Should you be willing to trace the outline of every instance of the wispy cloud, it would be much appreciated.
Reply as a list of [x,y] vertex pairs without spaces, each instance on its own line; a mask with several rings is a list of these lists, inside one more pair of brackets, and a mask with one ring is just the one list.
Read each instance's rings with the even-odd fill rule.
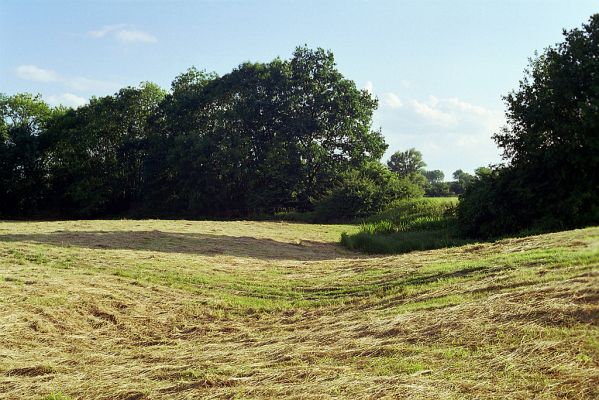
[[52,95],[47,98],[49,104],[56,106],[60,105],[77,108],[87,103],[89,101],[85,98],[71,93],[64,93],[59,95]]
[[139,30],[120,30],[115,33],[115,36],[119,41],[128,43],[135,42],[153,43],[157,42],[156,37],[146,32]]
[[444,127],[449,127],[456,124],[458,121],[458,116],[446,110],[444,110],[438,107],[438,100],[433,97],[433,101],[427,103],[416,100],[411,100],[410,104],[414,112],[423,119],[428,122]]
[[69,87],[74,90],[86,92],[111,92],[119,89],[122,85],[114,82],[108,81],[91,79],[83,77],[72,77],[70,78],[65,78],[64,83]]
[[111,37],[122,43],[154,43],[158,41],[156,37],[149,33],[135,28],[134,26],[125,24],[118,24],[114,25],[106,25],[99,29],[90,31],[88,32],[88,36],[95,38]]
[[26,80],[41,82],[56,82],[60,80],[60,76],[51,70],[41,68],[34,65],[22,65],[17,67],[15,72],[19,78]]
[[112,81],[97,80],[79,76],[68,76],[60,74],[52,70],[39,67],[35,65],[21,65],[16,68],[15,72],[18,77],[25,80],[47,83],[60,83],[72,90],[86,92],[99,92],[104,93],[114,91],[121,87],[121,85]]
[[118,24],[116,25],[106,25],[101,28],[97,30],[93,30],[88,32],[88,35],[95,38],[100,38],[104,37],[113,32],[123,29],[127,27],[127,25],[123,24]]
[[427,124],[451,130],[456,129],[462,130],[464,124],[473,125],[482,130],[488,130],[495,131],[504,121],[502,112],[487,109],[481,106],[475,105],[462,100],[456,97],[445,98],[441,98],[431,95],[424,99],[417,99],[411,98],[405,99],[401,99],[397,93],[387,92],[384,96],[383,108],[394,110],[404,107],[401,116],[404,118],[415,119],[421,124]]
[[390,92],[388,92],[383,95],[385,105],[390,108],[393,109],[401,108],[403,106],[403,102],[402,101],[397,94]]
[[491,137],[506,122],[502,112],[471,103],[457,97],[438,97],[433,95],[425,97],[403,96],[396,92],[387,92],[382,95],[381,105],[375,116],[375,124],[380,124],[389,146],[388,155],[395,151],[415,147],[422,152],[429,169],[443,169],[447,176],[457,169],[472,170],[477,167],[500,161],[499,152]]
[[367,81],[364,87],[364,91],[365,89],[369,94],[373,95],[374,91],[373,81]]

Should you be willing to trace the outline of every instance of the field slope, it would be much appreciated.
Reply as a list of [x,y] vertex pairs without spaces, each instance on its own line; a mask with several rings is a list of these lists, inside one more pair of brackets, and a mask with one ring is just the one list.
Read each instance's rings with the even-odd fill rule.
[[599,397],[599,228],[594,228],[387,257],[369,257],[346,251],[336,244],[341,232],[353,227],[261,222],[117,221],[77,221],[69,222],[0,222],[0,399],[96,399],[295,398],[435,398],[590,399]]

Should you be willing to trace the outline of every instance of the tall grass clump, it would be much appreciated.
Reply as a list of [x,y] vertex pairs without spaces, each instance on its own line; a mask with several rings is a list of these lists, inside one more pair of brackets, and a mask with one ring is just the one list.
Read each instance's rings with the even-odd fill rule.
[[461,238],[457,229],[455,212],[457,203],[457,198],[418,198],[398,201],[394,202],[384,210],[364,220],[358,232],[354,234],[343,233],[341,237],[342,246],[372,254],[380,253],[384,254],[401,253],[417,250],[425,250],[459,245],[467,243],[465,239]]

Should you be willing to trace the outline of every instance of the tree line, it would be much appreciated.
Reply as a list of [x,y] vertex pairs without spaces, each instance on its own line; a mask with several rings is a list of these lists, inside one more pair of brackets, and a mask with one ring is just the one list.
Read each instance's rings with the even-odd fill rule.
[[398,151],[392,154],[387,162],[387,167],[400,176],[407,179],[423,189],[426,196],[433,197],[442,197],[457,196],[463,194],[466,188],[474,181],[475,177],[485,174],[490,171],[490,167],[480,167],[476,169],[474,175],[468,173],[460,169],[456,170],[452,175],[454,181],[446,181],[444,172],[440,170],[425,170],[427,165],[423,159],[422,153],[414,148],[411,148],[405,151]]
[[298,46],[290,60],[276,59],[268,63],[244,63],[223,77],[192,68],[175,78],[168,92],[151,83],[124,88],[114,95],[91,99],[89,103],[76,109],[61,107],[51,108],[40,97],[27,94],[0,97],[0,215],[4,217],[44,217],[83,218],[120,215],[162,217],[241,216],[284,209],[311,210],[339,195],[348,181],[356,180],[367,187],[368,194],[359,193],[354,205],[352,215],[373,211],[392,199],[421,195],[422,189],[407,178],[392,173],[379,162],[387,147],[380,130],[372,130],[372,116],[378,101],[338,72],[332,52]]

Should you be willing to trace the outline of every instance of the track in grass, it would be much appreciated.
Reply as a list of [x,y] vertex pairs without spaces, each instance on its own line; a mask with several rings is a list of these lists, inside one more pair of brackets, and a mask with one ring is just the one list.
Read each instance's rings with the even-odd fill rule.
[[68,222],[0,222],[0,398],[80,399],[205,398],[344,398],[596,398],[599,376],[599,227],[390,257],[364,257],[335,245],[340,233],[353,227],[259,222],[125,221],[76,221]]

